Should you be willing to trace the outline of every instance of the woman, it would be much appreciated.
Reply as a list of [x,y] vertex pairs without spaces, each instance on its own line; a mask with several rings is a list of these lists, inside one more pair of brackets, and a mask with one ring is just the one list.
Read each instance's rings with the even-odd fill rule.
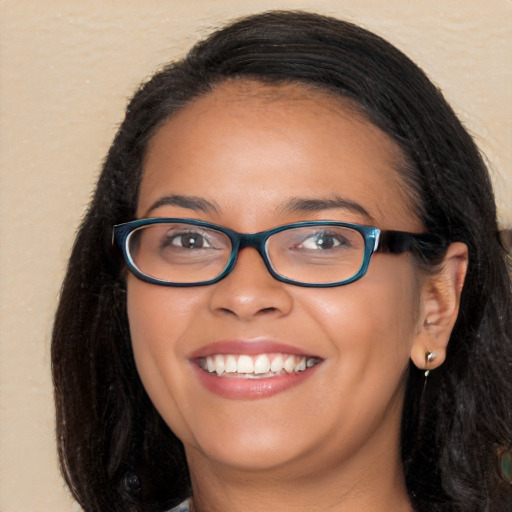
[[510,410],[511,288],[505,253],[498,242],[494,198],[486,169],[475,145],[441,95],[416,66],[386,41],[349,23],[306,13],[272,12],[237,21],[195,46],[184,60],[170,65],[141,87],[132,100],[106,160],[94,197],[75,242],[56,318],[52,350],[61,464],[69,486],[84,510],[167,510],[193,495],[179,510],[210,511],[322,510],[473,511],[506,510],[510,492],[506,464],[512,439]]

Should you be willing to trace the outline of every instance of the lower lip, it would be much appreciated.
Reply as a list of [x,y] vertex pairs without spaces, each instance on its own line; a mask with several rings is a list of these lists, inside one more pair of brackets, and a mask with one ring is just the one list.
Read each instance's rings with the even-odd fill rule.
[[266,398],[287,390],[298,385],[313,375],[317,367],[320,363],[299,373],[285,374],[273,377],[265,378],[257,378],[249,379],[241,377],[219,377],[215,374],[207,372],[194,363],[193,366],[199,381],[210,391],[224,398],[246,400],[252,400]]

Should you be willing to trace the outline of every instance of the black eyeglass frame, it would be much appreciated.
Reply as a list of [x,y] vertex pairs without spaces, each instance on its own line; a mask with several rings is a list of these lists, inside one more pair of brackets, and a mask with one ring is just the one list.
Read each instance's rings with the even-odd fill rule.
[[[128,269],[138,278],[149,283],[163,286],[182,287],[203,286],[213,284],[225,278],[234,269],[240,249],[251,247],[256,249],[262,258],[269,273],[276,279],[285,283],[305,287],[323,288],[340,286],[352,283],[362,278],[367,272],[372,255],[376,252],[384,252],[399,254],[409,251],[421,254],[428,259],[439,259],[445,252],[447,244],[441,237],[428,233],[413,233],[390,230],[380,230],[379,228],[351,223],[324,220],[312,221],[303,221],[283,225],[267,230],[255,233],[239,233],[228,228],[204,221],[186,218],[170,218],[156,217],[139,219],[113,226],[112,243],[117,245],[121,251]],[[129,236],[134,231],[145,226],[166,223],[175,223],[198,226],[216,230],[228,236],[232,245],[230,257],[223,271],[216,277],[210,280],[190,283],[178,283],[161,280],[145,274],[140,271],[133,260],[128,249]],[[266,243],[269,237],[277,233],[290,229],[316,226],[333,226],[349,228],[357,231],[364,237],[364,252],[362,264],[356,274],[346,280],[326,283],[305,283],[290,279],[277,273],[272,266],[266,248]]]

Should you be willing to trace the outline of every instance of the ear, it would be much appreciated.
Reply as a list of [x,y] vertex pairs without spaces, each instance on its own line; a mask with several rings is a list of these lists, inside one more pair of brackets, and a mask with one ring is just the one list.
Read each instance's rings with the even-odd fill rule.
[[445,361],[446,351],[452,330],[458,315],[461,293],[468,265],[468,250],[466,245],[457,241],[449,245],[439,270],[431,275],[427,275],[421,289],[420,312],[415,338],[411,350],[411,358],[414,364],[420,369],[431,370],[437,368]]

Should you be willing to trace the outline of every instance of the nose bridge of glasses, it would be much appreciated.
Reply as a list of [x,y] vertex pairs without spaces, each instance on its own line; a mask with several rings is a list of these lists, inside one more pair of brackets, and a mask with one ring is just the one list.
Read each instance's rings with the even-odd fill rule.
[[265,242],[268,237],[265,233],[251,233],[249,234],[239,234],[237,238],[234,242],[233,247],[234,251],[238,254],[241,249],[250,248],[254,248],[258,252],[265,263],[266,266],[268,266],[267,258],[265,252]]
[[243,249],[252,248],[256,250],[263,261],[264,264],[268,271],[272,274],[271,267],[265,249],[265,243],[268,237],[267,232],[263,232],[259,233],[252,233],[248,234],[242,233],[235,233],[231,236],[232,248],[232,252],[229,265],[228,266],[228,273],[232,272],[239,258],[239,252]]

